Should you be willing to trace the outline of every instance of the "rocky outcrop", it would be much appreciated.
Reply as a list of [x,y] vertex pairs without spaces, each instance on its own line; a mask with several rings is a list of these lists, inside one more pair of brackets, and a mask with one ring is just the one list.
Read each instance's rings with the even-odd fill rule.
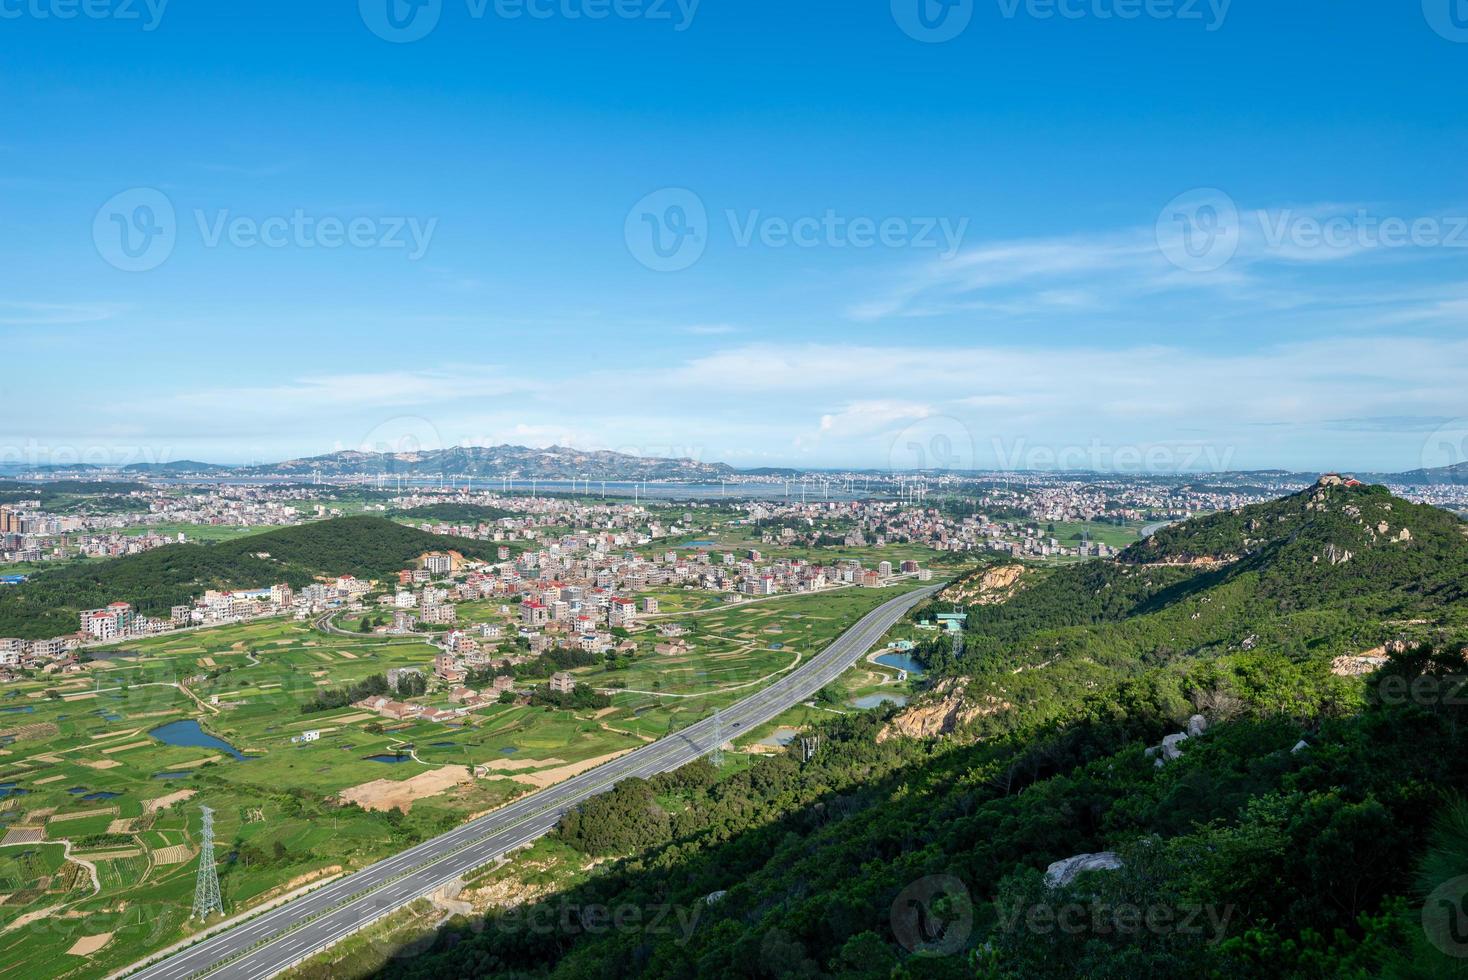
[[1380,647],[1355,656],[1350,655],[1335,657],[1332,662],[1331,673],[1337,676],[1363,676],[1371,673],[1388,663],[1385,649]]
[[940,696],[911,707],[895,716],[876,737],[880,743],[896,737],[927,738],[948,734],[980,717],[995,714],[1013,707],[1009,702],[987,695],[975,702],[969,702],[962,687],[969,679],[961,678],[943,682],[934,692]]
[[1123,863],[1115,852],[1101,852],[1092,854],[1083,854],[1052,863],[1048,867],[1045,874],[1045,884],[1050,888],[1057,888],[1069,885],[1079,873],[1088,871],[1109,870],[1117,870],[1123,868]]
[[1166,736],[1158,746],[1148,747],[1145,757],[1155,759],[1154,765],[1159,768],[1167,763],[1181,757],[1182,753],[1181,744],[1192,738],[1196,738],[1206,733],[1208,725],[1206,718],[1201,715],[1193,715],[1189,720],[1186,732],[1180,732]]
[[1007,601],[1020,589],[1022,580],[1030,570],[1028,566],[1014,563],[993,566],[976,576],[950,586],[940,594],[939,601],[966,605],[982,605],[999,604]]

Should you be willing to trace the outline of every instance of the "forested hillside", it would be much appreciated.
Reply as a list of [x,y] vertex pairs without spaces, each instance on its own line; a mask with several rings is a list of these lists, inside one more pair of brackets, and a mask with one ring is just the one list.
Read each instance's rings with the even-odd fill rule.
[[[1036,574],[1005,604],[971,608],[964,649],[929,644],[935,690],[901,718],[865,714],[831,720],[810,760],[791,750],[728,776],[703,763],[645,781],[630,781],[567,816],[557,834],[589,859],[615,858],[575,891],[443,929],[431,950],[389,963],[389,976],[912,977],[1468,977],[1468,726],[1468,621],[1461,606],[1468,542],[1457,519],[1362,487],[1322,486],[1285,500],[1180,526],[1109,564],[1093,563]],[[903,738],[904,722],[936,709],[949,724],[941,738]],[[1095,853],[1094,869],[1046,879],[1051,863]],[[638,921],[615,926],[582,915],[586,909],[642,910]],[[678,926],[653,928],[647,909],[679,910]]]
[[352,517],[291,527],[218,544],[178,544],[104,562],[71,565],[42,573],[23,585],[0,590],[0,637],[44,638],[77,631],[79,611],[125,600],[147,615],[166,615],[172,605],[188,602],[207,589],[263,587],[282,582],[300,588],[323,576],[353,575],[364,579],[381,579],[405,567],[427,550],[456,550],[469,557],[492,559],[494,548],[481,542],[429,534],[378,517]]

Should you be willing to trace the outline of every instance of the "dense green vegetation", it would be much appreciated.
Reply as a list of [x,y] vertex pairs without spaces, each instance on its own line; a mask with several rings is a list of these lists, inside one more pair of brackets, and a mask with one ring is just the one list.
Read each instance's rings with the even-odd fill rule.
[[[1462,682],[1468,638],[1461,591],[1468,578],[1468,538],[1456,518],[1367,488],[1326,488],[1184,525],[1129,549],[1122,560],[1041,571],[1007,604],[972,608],[964,644],[929,643],[937,669],[929,706],[956,712],[955,733],[936,741],[876,737],[890,719],[865,713],[826,722],[813,758],[788,750],[731,773],[700,763],[673,774],[626,782],[563,819],[558,838],[592,858],[615,857],[576,889],[443,930],[426,954],[389,961],[384,972],[401,977],[533,976],[1184,977],[1468,977],[1468,806],[1458,794],[1468,785],[1468,698]],[[1121,866],[1048,884],[1046,866],[1077,854],[1114,852]],[[1369,681],[1333,673],[1332,660],[1388,644],[1391,658]],[[1182,755],[1160,766],[1144,752],[1201,713],[1209,730],[1182,743]]]
[[431,521],[455,524],[468,524],[491,523],[504,518],[518,516],[512,511],[494,506],[454,503],[441,503],[409,509],[396,509],[389,512],[390,516],[407,518],[416,521]]
[[365,579],[382,579],[405,567],[427,550],[456,550],[471,558],[493,559],[494,545],[465,539],[428,534],[379,517],[352,517],[291,527],[219,544],[178,544],[100,563],[71,565],[39,575],[27,583],[0,591],[0,636],[42,638],[76,631],[79,611],[117,601],[131,602],[144,615],[166,615],[172,605],[185,603],[210,588],[253,588],[284,582],[299,589],[321,576],[353,575]]
[[119,481],[100,481],[63,480],[44,483],[27,483],[0,481],[0,505],[13,504],[22,501],[39,501],[41,510],[52,513],[81,513],[96,514],[147,511],[147,503],[128,495],[138,492],[145,492],[152,489],[143,484]]

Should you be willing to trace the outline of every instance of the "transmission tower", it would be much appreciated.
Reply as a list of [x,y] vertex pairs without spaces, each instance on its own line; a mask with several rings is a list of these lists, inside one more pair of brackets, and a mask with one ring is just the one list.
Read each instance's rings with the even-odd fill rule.
[[216,911],[223,913],[223,909],[215,863],[213,832],[213,810],[206,806],[201,808],[203,815],[202,842],[193,908],[190,918],[206,919],[211,912]]
[[715,738],[715,746],[710,758],[716,768],[722,768],[724,761],[724,757],[722,748],[724,740],[721,712],[716,710],[714,718]]

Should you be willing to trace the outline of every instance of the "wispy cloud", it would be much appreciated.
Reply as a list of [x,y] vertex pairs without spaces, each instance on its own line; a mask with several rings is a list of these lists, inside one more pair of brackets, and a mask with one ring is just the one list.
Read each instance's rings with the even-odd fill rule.
[[90,323],[106,320],[117,314],[117,308],[108,305],[92,304],[63,304],[11,301],[0,301],[0,324],[16,326],[63,325]]

